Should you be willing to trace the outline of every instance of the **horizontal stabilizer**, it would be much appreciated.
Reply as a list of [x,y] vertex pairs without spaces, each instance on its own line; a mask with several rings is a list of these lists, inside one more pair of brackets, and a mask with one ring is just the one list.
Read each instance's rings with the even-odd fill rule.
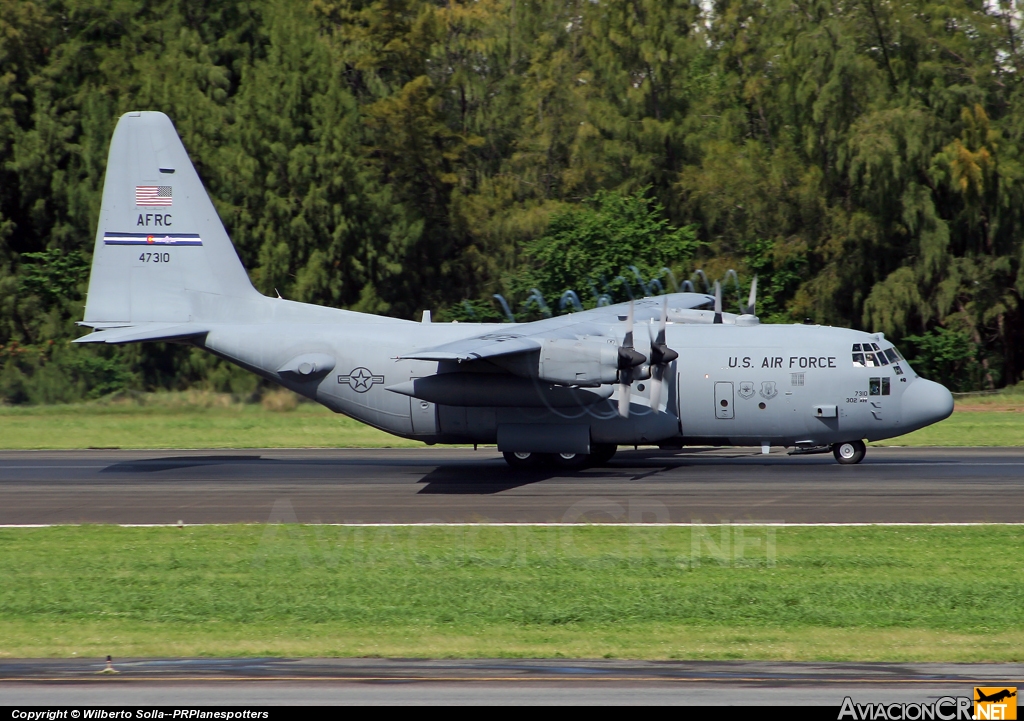
[[122,327],[106,330],[97,330],[90,334],[74,340],[73,343],[95,343],[120,344],[149,341],[175,341],[205,336],[210,329],[190,324],[146,324],[127,327]]

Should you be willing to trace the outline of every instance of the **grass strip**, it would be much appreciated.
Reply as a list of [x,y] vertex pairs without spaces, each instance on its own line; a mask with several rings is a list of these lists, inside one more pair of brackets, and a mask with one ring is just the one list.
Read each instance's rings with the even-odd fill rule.
[[174,394],[149,398],[146,402],[87,403],[71,405],[0,407],[0,449],[70,449],[103,448],[137,449],[298,448],[364,447],[369,448],[425,447],[423,443],[398,438],[312,403],[292,403],[281,408],[233,402],[229,398],[199,394],[196,400]]
[[[204,449],[231,448],[360,448],[423,447],[422,443],[398,438],[311,403],[297,403],[291,394],[279,392],[266,398],[264,404],[245,404],[232,401],[231,396],[206,393],[166,393],[72,405],[0,407],[0,450],[99,448],[148,449],[181,448]],[[1024,446],[1024,396],[998,396],[970,400],[948,420],[913,433],[881,442],[876,445],[917,446]]]
[[7,657],[223,655],[479,657],[577,657],[900,661],[1019,661],[1024,659],[1024,589],[1020,565],[1024,528],[1008,526],[960,527],[755,528],[461,527],[335,527],[272,525],[145,528],[94,526],[0,530],[0,654]]

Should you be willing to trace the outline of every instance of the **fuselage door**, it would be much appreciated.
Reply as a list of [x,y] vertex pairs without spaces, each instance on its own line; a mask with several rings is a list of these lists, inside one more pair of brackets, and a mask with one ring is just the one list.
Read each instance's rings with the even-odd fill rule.
[[733,382],[723,381],[719,381],[715,383],[715,408],[716,418],[721,419],[732,419],[734,415],[733,405],[734,401],[733,386]]

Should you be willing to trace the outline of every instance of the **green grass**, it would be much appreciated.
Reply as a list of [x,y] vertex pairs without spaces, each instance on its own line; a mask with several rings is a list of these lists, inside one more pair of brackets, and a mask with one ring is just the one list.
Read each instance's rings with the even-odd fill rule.
[[140,398],[69,405],[0,407],[0,449],[52,449],[119,448],[127,449],[192,448],[409,447],[424,447],[422,443],[402,439],[370,427],[313,403],[297,403],[282,393],[270,396],[271,404],[248,404],[233,402],[228,395],[198,393],[149,394]]
[[[287,391],[270,394],[263,404],[245,404],[232,401],[230,396],[206,393],[165,393],[71,405],[0,407],[0,449],[163,448],[190,448],[423,447],[422,443],[397,438],[311,403],[297,403]],[[960,409],[948,420],[907,435],[881,442],[877,445],[920,446],[1024,446],[1024,396],[997,395],[957,401]]]
[[[169,528],[69,527],[0,530],[0,656],[277,655],[463,657],[579,657],[903,661],[1024,661],[1023,528],[1010,526],[957,527],[745,528],[707,529],[693,554],[691,528],[527,527],[422,527],[366,528],[273,525]],[[774,561],[765,550],[774,533]]]
[[972,410],[955,411],[951,417],[941,422],[902,436],[874,443],[871,445],[890,446],[976,446],[1003,447],[1024,446],[1024,409],[1010,409]]

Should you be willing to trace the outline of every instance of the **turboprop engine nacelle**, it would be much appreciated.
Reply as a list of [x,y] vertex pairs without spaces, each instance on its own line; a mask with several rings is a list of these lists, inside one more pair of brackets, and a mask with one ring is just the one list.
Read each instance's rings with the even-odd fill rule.
[[618,378],[619,362],[619,347],[613,342],[604,342],[592,340],[562,339],[544,339],[539,356],[537,374],[540,379],[548,382],[567,385],[597,385],[616,382]]

